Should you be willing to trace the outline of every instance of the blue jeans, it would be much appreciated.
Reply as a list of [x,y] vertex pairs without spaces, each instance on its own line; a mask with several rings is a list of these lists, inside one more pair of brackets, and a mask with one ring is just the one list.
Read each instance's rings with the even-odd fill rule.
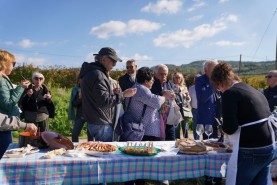
[[277,157],[276,154],[276,150],[273,149],[273,146],[267,146],[262,148],[254,149],[247,149],[241,148],[239,149],[238,158],[238,168],[236,182],[237,185],[243,184],[246,185],[272,185],[272,183],[270,171],[271,162]]
[[101,124],[97,125],[97,124],[88,123],[88,129],[91,136],[95,138],[96,141],[111,142],[112,142],[113,136],[113,129],[111,124]]
[[195,140],[199,140],[199,134],[198,136],[196,132],[197,118],[197,109],[192,108],[192,112],[193,118],[192,117],[193,124],[192,122],[193,128],[193,135]]
[[0,160],[8,147],[11,142],[12,144],[12,132],[10,131],[0,131]]
[[[79,142],[79,136],[81,132],[86,121],[84,119],[77,117],[76,117],[74,121],[74,124],[72,132],[72,142]],[[87,131],[87,137],[88,141],[93,141],[93,137],[89,134],[88,128]]]

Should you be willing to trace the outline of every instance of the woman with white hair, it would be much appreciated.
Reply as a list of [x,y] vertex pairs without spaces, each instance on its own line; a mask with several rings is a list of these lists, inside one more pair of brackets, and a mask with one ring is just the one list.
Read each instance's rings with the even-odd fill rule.
[[42,74],[38,72],[34,72],[32,75],[32,79],[33,83],[29,85],[29,86],[22,96],[21,107],[21,108],[23,112],[23,118],[24,116],[26,122],[31,122],[35,123],[38,128],[38,131],[42,132],[48,130],[48,117],[53,118],[55,109],[54,110],[54,105],[52,101],[52,96],[48,88],[43,84],[45,79],[43,75],[44,74]]

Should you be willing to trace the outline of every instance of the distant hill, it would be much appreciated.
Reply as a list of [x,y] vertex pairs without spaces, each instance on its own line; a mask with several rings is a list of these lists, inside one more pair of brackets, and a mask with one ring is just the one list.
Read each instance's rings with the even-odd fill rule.
[[[246,75],[263,74],[267,73],[269,71],[274,69],[275,67],[275,61],[264,61],[256,62],[244,61],[242,62],[240,72],[239,71],[239,61],[223,61],[230,64],[234,70],[235,71],[241,75]],[[204,61],[195,61],[188,64],[184,64],[180,66],[176,66],[171,64],[166,64],[171,72],[177,70],[185,74],[191,73],[198,74],[196,73],[201,73],[203,67],[202,66],[202,65]]]

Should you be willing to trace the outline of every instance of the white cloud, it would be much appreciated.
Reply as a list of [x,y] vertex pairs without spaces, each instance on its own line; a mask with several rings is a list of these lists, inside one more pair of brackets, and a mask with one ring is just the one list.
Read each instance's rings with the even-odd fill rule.
[[34,65],[34,66],[43,65],[46,61],[46,59],[44,58],[33,58],[31,57],[27,59],[27,62]]
[[244,45],[244,42],[235,42],[224,40],[216,42],[215,41],[214,45],[221,46],[240,46]]
[[44,65],[47,61],[47,59],[46,58],[36,57],[28,57],[24,55],[20,54],[16,54],[16,60],[19,64],[23,65],[23,63],[29,65],[27,64],[31,64],[35,66],[42,65]]
[[196,15],[198,16],[194,16],[187,19],[189,21],[196,21],[201,19],[202,17],[203,19],[203,15]]
[[119,21],[111,21],[101,24],[100,26],[92,27],[89,34],[94,35],[101,39],[107,39],[112,36],[123,36],[127,34],[142,34],[147,32],[151,32],[159,29],[159,28],[163,25],[155,22],[151,22],[147,20],[141,19],[133,19],[131,20],[130,20],[126,23]]
[[152,60],[152,57],[145,55],[141,55],[137,53],[132,57],[132,58],[138,61],[147,61]]
[[219,0],[220,5],[222,3],[224,3],[230,1],[228,0]]
[[150,3],[141,9],[142,12],[152,12],[159,15],[162,14],[175,14],[181,9],[183,2],[184,1],[178,0],[159,0],[154,4]]
[[238,16],[231,14],[229,16],[228,14],[227,20],[233,22],[237,22],[238,18]]
[[191,6],[193,7],[188,8],[187,11],[190,12],[194,11],[199,8],[207,4],[205,2],[197,1],[196,3]]
[[152,60],[152,57],[146,55],[142,55],[138,53],[134,54],[134,55],[130,57],[126,56],[122,56],[119,58],[121,58],[123,62],[125,62],[130,59],[133,59],[137,61],[148,61]]
[[227,28],[227,23],[231,21],[227,18],[230,16],[226,16],[216,20],[211,24],[202,24],[196,27],[191,30],[186,29],[180,30],[178,30],[174,32],[168,33],[164,33],[160,34],[157,38],[154,39],[154,42],[155,46],[172,48],[180,46],[187,48],[189,48],[196,43],[196,42],[209,37],[212,37]]
[[18,45],[24,48],[30,48],[34,46],[35,45],[37,45],[35,43],[28,39],[24,39],[20,41]]
[[34,42],[29,39],[25,39],[21,40],[18,44],[20,46],[24,48],[30,48],[34,46],[40,45],[41,46],[46,46],[49,44],[47,42],[43,42],[39,43],[40,42]]

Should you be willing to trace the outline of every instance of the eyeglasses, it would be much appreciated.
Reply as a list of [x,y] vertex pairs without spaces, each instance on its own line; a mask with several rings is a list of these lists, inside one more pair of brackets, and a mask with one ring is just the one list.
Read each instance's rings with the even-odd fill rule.
[[266,74],[265,78],[270,78],[275,77],[277,76],[267,75]]
[[41,80],[42,82],[43,78],[41,77],[34,77],[34,80],[38,80],[36,81]]
[[126,69],[133,69],[133,66],[126,66]]
[[13,66],[14,68],[16,64],[16,61],[14,61],[12,62]]

